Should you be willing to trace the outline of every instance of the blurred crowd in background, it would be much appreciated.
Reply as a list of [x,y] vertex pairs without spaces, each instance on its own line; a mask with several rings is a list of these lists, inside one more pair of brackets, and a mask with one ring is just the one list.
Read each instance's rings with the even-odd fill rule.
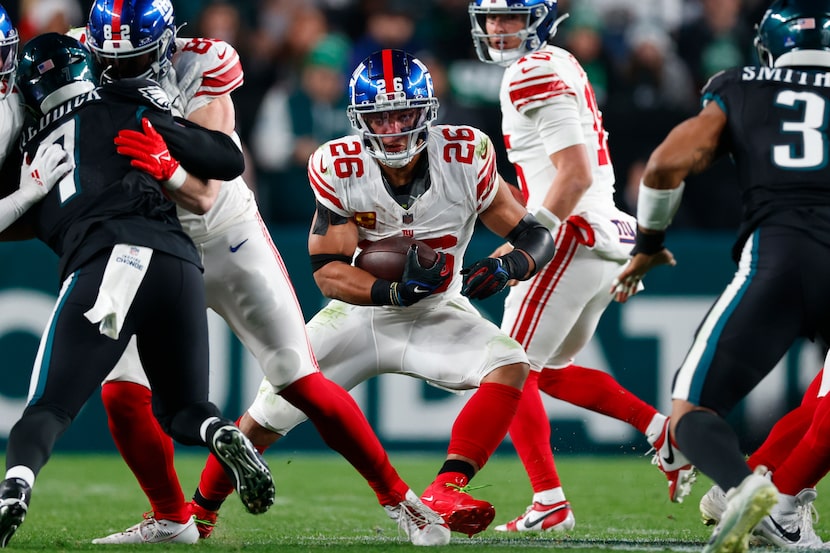
[[[440,104],[439,123],[468,124],[488,132],[499,150],[499,169],[508,181],[515,182],[515,173],[506,158],[501,138],[498,91],[503,68],[478,61],[470,35],[469,0],[173,0],[180,36],[218,38],[232,44],[240,54],[245,74],[245,85],[233,93],[237,112],[237,127],[248,157],[247,180],[258,196],[261,212],[270,225],[309,224],[315,203],[306,178],[306,159],[323,142],[352,132],[345,113],[348,78],[354,67],[371,52],[385,47],[406,49],[424,61],[431,70]],[[649,154],[674,125],[700,109],[699,90],[714,73],[729,67],[758,63],[753,46],[754,28],[767,6],[768,0],[559,0],[559,14],[568,13],[553,42],[571,51],[590,76],[603,114],[616,173],[618,204],[634,214],[640,175]],[[684,200],[673,226],[702,230],[735,231],[740,218],[739,195],[731,162],[722,159],[706,174],[688,179]],[[90,3],[84,0],[25,0],[2,3],[18,26],[22,42],[44,31],[62,31],[85,23]]]

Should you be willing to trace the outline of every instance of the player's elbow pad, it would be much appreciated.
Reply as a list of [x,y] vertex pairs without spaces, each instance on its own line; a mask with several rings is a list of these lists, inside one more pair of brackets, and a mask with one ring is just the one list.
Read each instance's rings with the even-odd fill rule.
[[520,275],[512,275],[513,278],[524,280],[533,276],[542,267],[551,261],[555,252],[555,242],[551,232],[536,219],[532,214],[528,213],[522,219],[506,237],[516,250],[522,250],[534,261],[534,267],[526,276]]

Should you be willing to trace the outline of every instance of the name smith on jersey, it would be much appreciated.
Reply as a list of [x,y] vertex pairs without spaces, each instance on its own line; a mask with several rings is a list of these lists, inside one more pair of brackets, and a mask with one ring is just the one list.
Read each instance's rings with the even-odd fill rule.
[[762,80],[772,81],[819,87],[830,87],[830,72],[812,71],[801,71],[790,68],[780,67],[773,68],[769,67],[761,67],[747,66],[743,68],[741,78],[743,81]]

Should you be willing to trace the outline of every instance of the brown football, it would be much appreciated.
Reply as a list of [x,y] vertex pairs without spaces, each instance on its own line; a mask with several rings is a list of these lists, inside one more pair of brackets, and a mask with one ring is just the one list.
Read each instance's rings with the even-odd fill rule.
[[356,258],[354,262],[355,266],[367,271],[377,277],[391,281],[400,281],[406,261],[409,248],[413,244],[418,245],[418,258],[421,266],[428,268],[433,266],[438,258],[438,254],[429,246],[423,242],[404,236],[394,236],[366,244]]

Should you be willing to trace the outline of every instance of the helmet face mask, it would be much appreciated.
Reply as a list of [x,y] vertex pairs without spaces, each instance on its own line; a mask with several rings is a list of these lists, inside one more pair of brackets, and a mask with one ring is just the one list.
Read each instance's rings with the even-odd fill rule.
[[[527,54],[542,48],[555,33],[558,22],[557,17],[557,0],[476,0],[469,5],[472,37],[477,54],[481,61],[505,66]],[[525,24],[515,32],[497,33],[488,33],[486,20],[498,17],[519,17]],[[516,45],[511,48],[504,47],[511,43]]]
[[95,88],[98,79],[93,70],[93,63],[89,51],[75,39],[58,33],[48,33],[35,37],[24,45],[18,70],[18,87],[28,108],[38,115],[69,99]]
[[0,5],[0,99],[7,97],[11,92],[14,86],[17,67],[17,57],[19,45],[19,36],[8,15],[4,8]]
[[830,67],[830,0],[777,0],[769,7],[757,28],[755,45],[761,64],[771,66],[819,66]]
[[362,138],[368,153],[389,167],[403,167],[425,148],[429,125],[437,118],[438,101],[434,94],[432,79],[425,65],[414,57],[400,50],[382,50],[367,57],[354,71],[349,84],[350,105],[347,109],[347,114],[352,125]]
[[88,45],[105,80],[114,80],[131,77],[139,77],[160,80],[169,69],[175,49],[176,28],[172,5],[169,0],[95,0],[91,10],[87,27]]

